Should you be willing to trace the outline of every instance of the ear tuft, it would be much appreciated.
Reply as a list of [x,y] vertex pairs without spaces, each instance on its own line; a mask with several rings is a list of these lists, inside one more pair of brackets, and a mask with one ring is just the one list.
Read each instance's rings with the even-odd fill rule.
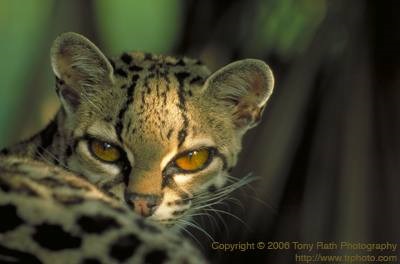
[[232,113],[233,122],[237,128],[246,130],[258,124],[261,119],[263,110],[273,90],[274,82],[274,78],[271,70],[263,61],[254,59],[244,59],[230,64],[220,69],[210,76],[205,85],[205,88],[208,95],[216,99],[218,103],[225,105]]
[[107,59],[97,47],[90,41],[81,35],[71,32],[60,34],[53,43],[51,50],[51,64],[56,77],[60,80],[62,85],[58,86],[62,99],[74,106],[80,101],[79,95],[83,93],[89,93],[97,88],[97,85],[107,86],[113,84],[113,70],[111,65]]

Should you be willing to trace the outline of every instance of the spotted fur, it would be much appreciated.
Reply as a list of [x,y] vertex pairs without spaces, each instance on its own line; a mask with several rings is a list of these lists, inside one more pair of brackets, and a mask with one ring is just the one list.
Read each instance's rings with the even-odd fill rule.
[[11,157],[0,159],[0,263],[204,263],[204,260],[198,251],[182,238],[142,218],[118,201],[113,199],[93,185],[85,180],[58,167],[22,158]]
[[[78,204],[98,203],[104,200],[122,204],[125,212],[118,212],[115,219],[106,214],[95,218],[81,216],[63,225],[50,225],[41,223],[41,229],[32,224],[28,225],[35,233],[58,232],[67,228],[71,231],[65,237],[73,247],[84,244],[79,232],[88,233],[95,232],[106,233],[111,229],[130,228],[122,223],[127,213],[135,221],[142,221],[132,212],[127,212],[125,207],[154,221],[169,226],[182,226],[196,210],[212,199],[221,198],[245,182],[240,181],[224,187],[230,178],[229,172],[236,163],[244,133],[259,122],[264,108],[272,92],[273,76],[268,66],[260,60],[246,59],[232,63],[211,74],[209,70],[197,60],[184,57],[173,57],[140,52],[124,53],[118,57],[109,59],[92,43],[82,36],[75,33],[64,33],[56,39],[51,50],[51,61],[56,80],[56,90],[62,105],[55,117],[45,129],[30,139],[1,151],[1,157],[23,158],[29,168],[40,167],[35,161],[51,165],[53,169],[62,170],[61,176],[39,172],[40,178],[33,180],[27,177],[30,186],[38,186],[38,190],[28,187],[25,192],[37,193],[32,202],[63,205],[58,208],[60,214],[72,219],[73,212],[63,212],[65,207],[72,207]],[[183,171],[177,168],[175,159],[184,153],[205,148],[210,152],[206,166],[192,172]],[[95,158],[88,145],[94,139],[112,143],[122,151],[119,162],[108,163]],[[2,170],[17,182],[23,179],[20,167],[13,175],[8,164]],[[137,239],[136,230],[133,237],[126,232],[121,245]],[[20,215],[15,215],[15,223],[22,221],[21,225],[26,225],[30,219],[22,219]],[[47,186],[47,196],[48,200],[41,198],[41,186]],[[94,201],[87,201],[94,188],[99,195]],[[81,195],[71,195],[53,190],[64,189]],[[13,197],[21,185],[8,182],[13,186]],[[67,171],[72,172],[76,176],[63,177]],[[164,255],[160,252],[152,254],[149,258]],[[12,213],[15,208],[11,206],[4,209]],[[113,252],[121,252],[120,248],[116,245]],[[74,177],[73,182],[65,179],[69,177]],[[48,243],[46,239],[38,244]],[[145,224],[151,229],[156,227]],[[15,210],[22,208],[17,205]]]

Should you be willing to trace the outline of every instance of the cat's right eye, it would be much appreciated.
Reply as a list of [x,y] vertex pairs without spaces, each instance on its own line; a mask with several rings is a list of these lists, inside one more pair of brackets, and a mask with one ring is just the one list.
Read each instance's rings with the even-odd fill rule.
[[175,161],[176,166],[180,169],[186,171],[191,172],[199,170],[205,167],[210,159],[210,150],[206,148],[203,149],[195,150],[185,153],[177,158]]
[[107,162],[112,162],[110,163],[117,162],[121,157],[121,152],[119,148],[119,147],[107,142],[95,139],[91,139],[89,142],[89,147],[91,152],[94,156],[102,161]]

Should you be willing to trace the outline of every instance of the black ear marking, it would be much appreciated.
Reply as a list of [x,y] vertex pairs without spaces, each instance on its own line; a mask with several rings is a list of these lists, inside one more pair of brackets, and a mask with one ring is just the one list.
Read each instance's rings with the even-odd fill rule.
[[268,66],[262,61],[254,59],[245,59],[230,64],[222,68],[210,76],[206,82],[204,87],[206,95],[216,100],[220,104],[226,106],[232,115],[232,121],[237,128],[245,131],[254,126],[260,121],[263,110],[273,90],[274,80],[272,72]]

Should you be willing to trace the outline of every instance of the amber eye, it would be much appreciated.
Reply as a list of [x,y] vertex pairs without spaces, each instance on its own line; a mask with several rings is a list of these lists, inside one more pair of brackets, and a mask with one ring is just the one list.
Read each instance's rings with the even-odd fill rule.
[[94,139],[90,141],[90,149],[93,154],[99,159],[106,162],[115,162],[119,160],[121,156],[121,154],[119,148],[110,143]]
[[188,171],[195,171],[200,169],[203,168],[209,159],[210,153],[208,149],[199,149],[201,150],[197,150],[191,151],[184,155],[179,157],[175,161],[176,166],[183,170]]

